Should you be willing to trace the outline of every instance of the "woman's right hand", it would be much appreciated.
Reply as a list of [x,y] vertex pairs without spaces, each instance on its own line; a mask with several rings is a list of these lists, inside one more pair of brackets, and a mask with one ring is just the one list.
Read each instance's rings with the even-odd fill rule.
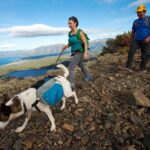
[[84,61],[87,61],[88,59],[88,52],[84,52]]
[[62,49],[63,52],[65,49],[70,47],[68,43],[67,45],[65,45]]
[[65,50],[65,46],[64,48],[63,46],[61,50],[64,51]]

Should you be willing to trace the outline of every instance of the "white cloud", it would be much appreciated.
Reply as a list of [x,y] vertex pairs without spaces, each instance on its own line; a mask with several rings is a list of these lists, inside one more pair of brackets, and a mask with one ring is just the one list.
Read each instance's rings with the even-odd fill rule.
[[17,46],[13,44],[7,44],[5,45],[0,46],[0,50],[3,50],[13,48]]
[[100,34],[101,39],[108,38],[114,38],[119,34],[117,33],[113,32],[115,33],[106,33]]
[[[9,37],[35,37],[44,36],[48,36],[63,35],[68,34],[69,30],[69,28],[67,27],[52,27],[47,25],[41,24],[33,24],[35,25],[27,26],[15,26],[7,28],[0,28],[0,32],[4,32],[8,33]],[[89,34],[101,33],[101,32],[105,30],[99,29],[82,29]]]
[[115,38],[118,34],[122,34],[124,32],[113,32],[109,33],[102,33],[96,36],[95,39],[100,39],[111,38]]
[[67,33],[68,33],[69,29],[65,27],[52,27],[47,25],[41,24],[33,24],[35,25],[25,26],[15,26],[8,28],[2,28],[1,27],[0,32],[8,32],[10,37],[30,37],[45,36],[63,35]]
[[150,0],[136,0],[136,1],[129,4],[128,7],[137,6],[141,4],[145,4],[150,3]]
[[101,33],[106,31],[106,29],[102,29],[96,28],[98,29],[94,28],[96,29],[92,29],[88,28],[90,29],[84,29],[82,30],[88,34],[96,34]]
[[[6,32],[11,37],[32,37],[47,36],[64,35],[66,36],[68,34],[69,30],[69,28],[67,27],[52,27],[47,25],[41,24],[33,24],[35,25],[25,26],[15,26],[7,28],[0,28],[0,32]],[[112,38],[116,36],[116,35],[121,32],[116,31],[112,31],[111,29],[109,33],[109,29],[95,28],[96,29],[88,28],[84,28],[83,31],[84,31],[89,35],[87,36],[92,37],[89,39],[104,38]],[[5,46],[1,46],[0,49],[8,48],[12,48],[15,46],[13,45],[3,45]],[[118,22],[118,20],[115,21]]]

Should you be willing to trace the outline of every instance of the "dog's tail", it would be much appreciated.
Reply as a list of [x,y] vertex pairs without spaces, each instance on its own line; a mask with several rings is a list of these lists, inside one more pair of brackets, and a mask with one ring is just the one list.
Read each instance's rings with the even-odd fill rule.
[[64,76],[66,79],[69,75],[69,72],[67,68],[62,64],[59,64],[56,66],[64,71]]

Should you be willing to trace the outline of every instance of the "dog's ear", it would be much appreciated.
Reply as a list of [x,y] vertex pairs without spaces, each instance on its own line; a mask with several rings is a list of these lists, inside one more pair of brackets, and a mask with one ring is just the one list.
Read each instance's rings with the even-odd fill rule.
[[11,111],[11,107],[9,106],[7,106],[3,103],[1,103],[1,112],[3,115],[8,117],[9,115],[10,117]]
[[17,98],[18,101],[18,96],[16,95],[8,101],[6,102],[6,106],[10,106],[13,105]]
[[10,100],[4,105],[9,106],[13,104],[13,99]]
[[12,112],[15,113],[20,112],[22,110],[21,101],[19,97],[19,96],[16,95],[12,100],[12,105],[10,105],[11,109]]

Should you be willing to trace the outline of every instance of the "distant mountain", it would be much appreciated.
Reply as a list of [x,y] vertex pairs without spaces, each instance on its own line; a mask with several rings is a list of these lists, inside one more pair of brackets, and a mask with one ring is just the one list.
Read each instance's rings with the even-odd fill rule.
[[[54,45],[42,46],[38,47],[34,49],[28,50],[24,50],[8,51],[0,51],[0,58],[7,57],[20,57],[18,58],[31,57],[33,56],[48,55],[52,54],[56,55],[54,54],[60,53],[61,49],[64,45],[62,44],[52,44]],[[101,52],[102,47],[105,46],[107,39],[98,39],[90,42],[90,46],[91,52]],[[70,51],[70,49],[66,50],[69,51]]]
[[107,39],[96,39],[98,40],[94,40],[90,42],[90,48],[91,52],[99,52],[100,53],[102,49],[106,44]]
[[54,45],[42,46],[41,46],[37,48],[33,49],[29,51],[28,56],[45,55],[51,54],[58,53],[62,50],[60,49],[65,45],[61,44],[52,44]]
[[3,57],[20,57],[18,58],[26,57],[37,56],[42,55],[46,55],[55,53],[59,53],[61,49],[63,46],[63,44],[52,44],[54,45],[42,46],[41,46],[37,48],[28,50],[24,50],[8,51],[0,51],[0,58]]

